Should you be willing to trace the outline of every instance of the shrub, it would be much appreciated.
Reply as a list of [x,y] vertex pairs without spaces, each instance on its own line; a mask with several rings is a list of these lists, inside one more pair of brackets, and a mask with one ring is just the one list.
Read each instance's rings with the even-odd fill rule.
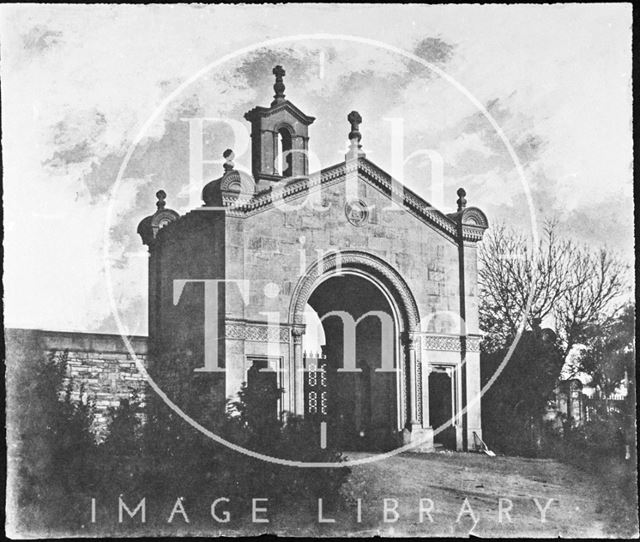
[[17,441],[18,453],[18,506],[22,512],[16,515],[30,518],[21,527],[33,532],[42,529],[58,529],[70,526],[79,526],[84,515],[79,510],[89,499],[98,486],[95,474],[96,444],[92,431],[94,408],[90,400],[84,398],[83,387],[80,387],[79,401],[72,398],[73,380],[69,379],[65,392],[64,383],[66,371],[67,353],[31,363],[30,370],[19,373],[14,391],[19,393],[19,403],[29,407],[16,420],[18,431]]
[[[257,386],[253,388],[244,384],[239,394],[239,400],[229,405],[230,417],[225,431],[230,439],[239,437],[243,446],[253,451],[281,459],[303,462],[339,463],[345,460],[339,451],[332,447],[320,448],[319,427],[300,417],[290,415],[277,417],[261,408],[267,398],[264,390]],[[267,462],[234,453],[227,459],[240,465],[234,469],[238,477],[237,488],[256,496],[260,494],[276,502],[316,500],[321,497],[330,502],[337,502],[339,490],[351,471],[347,468],[308,468],[282,465],[275,462]],[[238,499],[242,499],[241,491],[236,491]]]
[[[20,469],[19,514],[28,532],[80,533],[88,524],[91,498],[96,498],[102,529],[129,529],[116,523],[113,510],[119,495],[123,494],[127,502],[138,502],[143,496],[155,501],[155,506],[171,508],[178,496],[192,502],[206,502],[223,496],[229,498],[232,517],[239,518],[250,511],[251,498],[269,497],[273,509],[286,503],[303,506],[320,497],[326,500],[326,509],[338,502],[339,490],[349,472],[347,468],[314,469],[285,466],[247,456],[215,442],[192,427],[151,391],[146,392],[144,407],[136,396],[121,400],[118,407],[110,409],[104,442],[97,444],[91,430],[93,423],[93,406],[89,401],[76,398],[71,381],[63,390],[66,356],[36,364],[36,371],[17,388],[31,408],[21,417],[18,463]],[[264,404],[276,404],[281,391],[254,385],[242,387],[238,400],[227,404],[226,411],[211,406],[206,382],[195,392],[178,383],[184,392],[191,391],[185,406],[192,412],[202,412],[201,422],[231,442],[269,456],[290,460],[339,463],[344,459],[334,448],[320,449],[318,428],[303,419],[292,416],[278,416]],[[210,525],[210,512],[193,510],[189,514],[192,521],[204,520],[203,524]],[[180,357],[172,353],[168,359],[180,370]]]

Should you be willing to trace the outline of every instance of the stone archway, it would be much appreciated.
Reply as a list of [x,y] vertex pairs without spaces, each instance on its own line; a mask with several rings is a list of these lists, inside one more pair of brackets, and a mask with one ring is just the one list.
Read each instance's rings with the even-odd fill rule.
[[408,333],[418,331],[420,319],[418,309],[414,297],[405,281],[392,266],[380,258],[369,253],[358,251],[337,251],[328,254],[308,267],[304,275],[298,282],[292,294],[290,308],[289,321],[294,325],[304,325],[304,308],[313,290],[325,274],[338,270],[359,270],[380,283],[395,300],[402,317],[403,332]]
[[[418,424],[419,411],[418,404],[420,393],[418,389],[417,368],[418,358],[413,334],[419,329],[419,313],[413,296],[408,286],[396,270],[385,261],[371,254],[355,251],[343,251],[329,254],[309,267],[294,289],[290,307],[290,322],[292,326],[294,367],[298,369],[304,366],[303,354],[301,346],[305,327],[304,317],[305,307],[314,294],[323,288],[323,284],[338,277],[353,277],[353,281],[360,280],[360,290],[372,300],[378,291],[380,300],[384,298],[393,315],[394,323],[394,361],[393,366],[397,383],[397,390],[395,396],[397,403],[397,415],[394,419],[395,428],[398,432],[406,427],[410,428]],[[303,412],[304,406],[302,377],[296,386],[296,403],[298,412]],[[367,305],[365,309],[361,306],[356,318],[371,309],[376,310],[376,305]],[[372,286],[367,288],[366,283]]]

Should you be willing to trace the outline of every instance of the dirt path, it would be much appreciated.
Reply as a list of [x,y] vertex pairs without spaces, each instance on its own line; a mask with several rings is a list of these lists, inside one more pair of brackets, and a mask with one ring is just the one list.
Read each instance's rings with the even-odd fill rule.
[[[611,515],[611,511],[601,497],[601,487],[596,479],[573,467],[551,460],[500,457],[490,458],[484,455],[463,453],[439,453],[426,455],[406,454],[353,468],[350,479],[344,490],[353,504],[344,509],[325,514],[324,519],[335,519],[334,523],[317,523],[317,510],[310,510],[308,517],[295,519],[296,527],[291,525],[291,517],[272,526],[279,532],[322,535],[341,534],[355,536],[387,535],[392,536],[454,536],[511,537],[515,536],[558,537],[587,537],[612,536],[607,530],[607,520]],[[385,497],[389,508],[398,507],[384,519]],[[361,522],[357,521],[357,499],[361,499]],[[509,499],[503,502],[502,523],[499,517],[499,499]],[[430,505],[426,499],[433,501],[432,520],[426,512]],[[364,458],[366,454],[348,453],[350,459]],[[420,498],[425,510],[420,524]],[[541,510],[547,506],[545,521],[541,521]]]

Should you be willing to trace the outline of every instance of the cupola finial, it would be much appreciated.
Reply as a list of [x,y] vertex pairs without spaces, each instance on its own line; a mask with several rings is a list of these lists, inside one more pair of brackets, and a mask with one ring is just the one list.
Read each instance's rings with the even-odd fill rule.
[[166,204],[166,192],[163,190],[159,190],[156,194],[158,201],[156,202],[156,206],[158,210],[161,210],[165,208]]
[[234,151],[230,149],[226,149],[223,153],[223,157],[225,160],[225,164],[224,162],[223,166],[225,173],[234,169],[234,163],[233,161],[235,157]]
[[155,243],[155,240],[159,230],[168,224],[178,219],[179,215],[176,211],[165,208],[166,204],[166,199],[167,193],[163,190],[158,190],[156,193],[157,202],[156,203],[157,210],[154,214],[146,217],[138,224],[137,232],[141,237],[143,244],[148,246],[150,251]]

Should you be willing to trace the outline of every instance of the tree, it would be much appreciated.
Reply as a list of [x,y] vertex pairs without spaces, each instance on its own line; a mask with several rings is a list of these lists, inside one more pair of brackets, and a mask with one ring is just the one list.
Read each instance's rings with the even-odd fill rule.
[[[559,237],[556,222],[547,222],[538,246],[533,248],[524,235],[499,225],[485,237],[479,253],[480,313],[481,327],[486,334],[482,344],[481,365],[485,382],[491,377],[520,332],[521,338],[508,363],[494,385],[483,397],[484,422],[490,432],[512,451],[518,451],[518,444],[530,441],[520,433],[541,426],[546,404],[560,375],[561,369],[570,352],[574,355],[579,344],[583,350],[584,365],[593,374],[614,374],[605,367],[613,362],[611,351],[617,343],[611,340],[626,284],[626,266],[606,250],[596,250]],[[544,341],[543,321],[551,326],[546,332],[553,335],[553,341]]]
[[619,302],[626,288],[626,275],[627,267],[604,249],[594,251],[585,247],[577,248],[570,245],[569,270],[565,278],[569,286],[564,295],[559,296],[553,310],[556,326],[562,336],[567,354],[576,344],[587,344],[595,338],[609,336],[615,331],[611,328],[624,305]]
[[635,307],[634,303],[628,303],[612,318],[603,323],[599,323],[589,328],[582,341],[583,346],[578,353],[576,362],[572,366],[573,375],[583,371],[592,377],[591,385],[597,388],[602,394],[609,395],[615,392],[623,381],[632,381],[635,373]]
[[[486,391],[482,398],[483,427],[486,432],[485,437],[489,445],[505,453],[536,454],[540,445],[539,438],[547,403],[553,392],[564,361],[562,350],[558,345],[556,336],[549,330],[540,329],[538,322],[534,322],[533,329],[524,332],[509,361],[500,374],[495,384]],[[506,348],[489,353],[482,353],[481,372],[483,386],[491,378],[506,356]]]
[[605,249],[596,250],[559,237],[557,231],[557,222],[546,222],[538,247],[534,247],[523,234],[501,225],[488,232],[479,249],[480,317],[482,329],[488,334],[483,346],[486,351],[495,351],[507,346],[520,329],[531,329],[535,321],[550,321],[562,344],[565,355],[575,346],[591,336],[595,327],[605,327],[615,316],[620,306],[619,300],[625,291],[627,266]]

